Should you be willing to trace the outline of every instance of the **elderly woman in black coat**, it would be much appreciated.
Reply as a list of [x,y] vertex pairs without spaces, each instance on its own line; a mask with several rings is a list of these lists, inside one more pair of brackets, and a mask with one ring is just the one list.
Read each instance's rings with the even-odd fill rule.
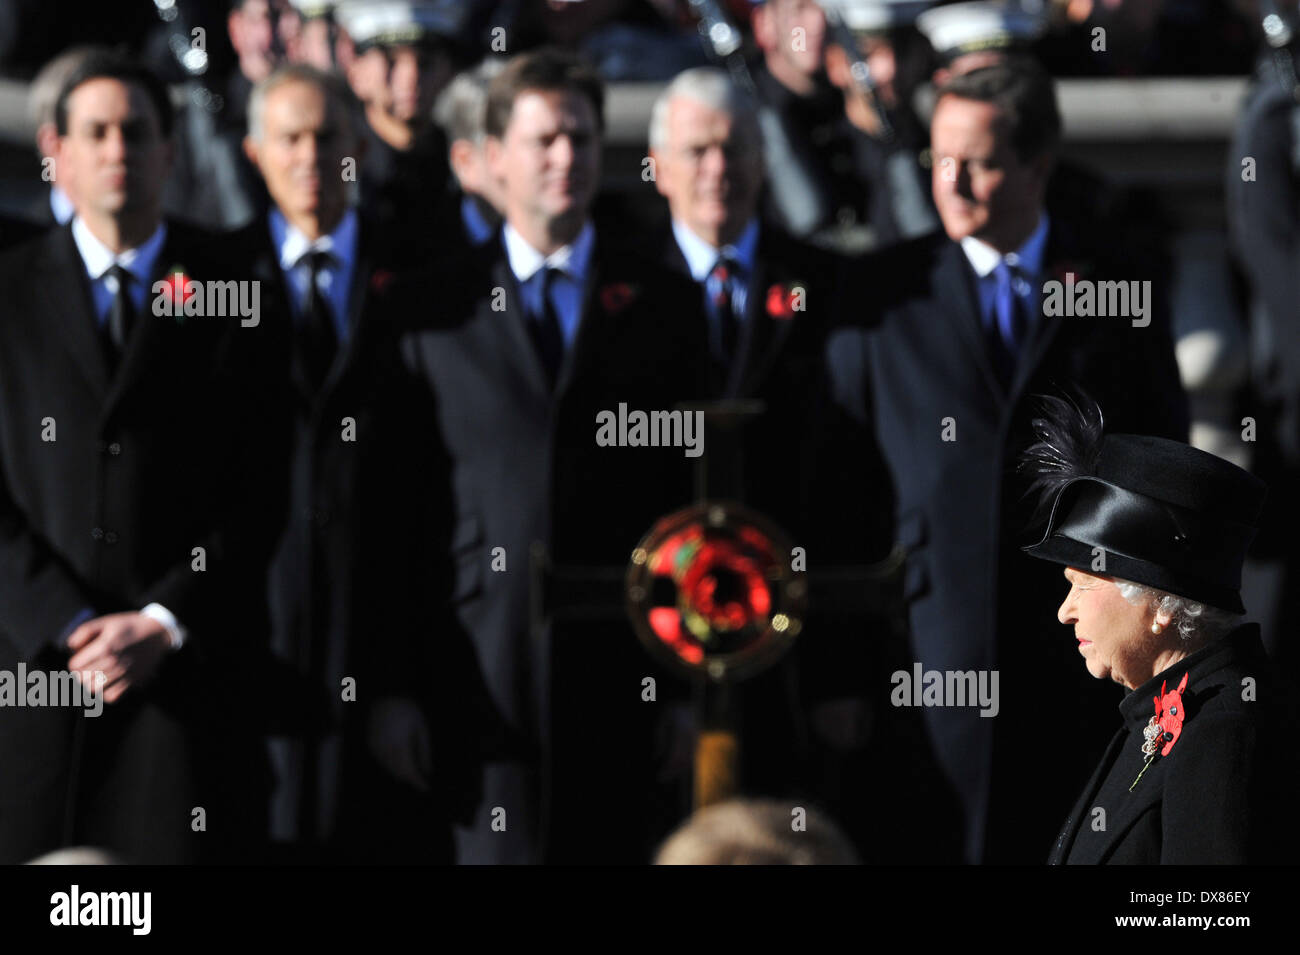
[[[1051,509],[1045,534],[1027,553],[1062,565],[1069,590],[1057,617],[1073,629],[1084,664],[1095,678],[1116,681],[1129,691],[1119,707],[1123,722],[1069,816],[1048,858],[1052,864],[1294,863],[1300,846],[1300,766],[1294,696],[1280,683],[1262,648],[1257,624],[1243,624],[1239,573],[1264,500],[1265,486],[1248,473],[1212,455],[1164,438],[1103,434],[1099,411],[1049,398],[1048,416],[1034,422],[1039,439],[1023,460]],[[1051,711],[1071,704],[1043,686],[1044,727],[1051,727]]]

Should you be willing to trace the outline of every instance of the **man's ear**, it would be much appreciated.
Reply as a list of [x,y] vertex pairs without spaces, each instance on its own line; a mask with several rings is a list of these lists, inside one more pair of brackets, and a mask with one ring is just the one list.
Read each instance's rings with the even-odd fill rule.
[[766,51],[774,50],[776,46],[775,29],[770,10],[767,3],[754,8],[751,19],[751,24],[756,44],[761,50]]
[[449,162],[452,171],[462,189],[468,191],[473,191],[473,184],[466,181],[467,176],[472,179],[471,171],[475,146],[471,141],[464,139],[456,139],[451,142],[449,149]]
[[658,193],[666,198],[669,198],[668,194],[663,183],[663,156],[659,151],[652,147],[648,151],[654,171],[654,181],[655,187]]
[[485,157],[489,173],[498,180],[503,178],[504,157],[505,151],[504,144],[500,138],[489,134],[484,140]]
[[258,159],[258,153],[257,144],[252,137],[246,135],[242,141],[242,148],[245,155],[253,166],[261,174],[260,165]]

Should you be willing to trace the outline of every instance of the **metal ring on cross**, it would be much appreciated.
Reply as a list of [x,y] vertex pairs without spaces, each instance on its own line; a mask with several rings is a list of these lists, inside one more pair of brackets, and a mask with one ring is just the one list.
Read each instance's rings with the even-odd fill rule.
[[745,679],[773,664],[793,643],[803,627],[807,595],[806,573],[792,569],[792,547],[786,534],[765,518],[729,501],[700,503],[660,519],[633,552],[626,576],[627,609],[638,636],[651,654],[676,670],[720,682]]

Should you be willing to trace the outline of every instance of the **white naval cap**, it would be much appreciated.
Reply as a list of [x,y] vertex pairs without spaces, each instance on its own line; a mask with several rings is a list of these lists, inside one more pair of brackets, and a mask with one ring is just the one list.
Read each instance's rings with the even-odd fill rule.
[[988,50],[1001,50],[1031,42],[1046,30],[1046,19],[1040,3],[1035,13],[1030,3],[1001,2],[997,0],[969,0],[933,8],[918,16],[917,25],[938,55],[949,60],[964,54]]
[[427,2],[395,2],[391,0],[343,0],[335,7],[335,19],[359,48],[375,45],[412,44],[431,39],[462,39],[472,5],[462,0],[431,0]]
[[302,19],[306,20],[329,16],[338,5],[338,0],[289,0],[290,4]]
[[933,0],[819,0],[819,4],[828,15],[836,16],[853,32],[880,32],[914,24],[920,14],[932,5]]

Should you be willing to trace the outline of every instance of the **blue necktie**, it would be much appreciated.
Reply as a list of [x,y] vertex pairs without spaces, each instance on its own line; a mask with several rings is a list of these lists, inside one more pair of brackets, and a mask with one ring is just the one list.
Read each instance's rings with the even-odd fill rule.
[[994,364],[1004,385],[1012,379],[1025,333],[1026,318],[1023,307],[1015,290],[1015,277],[1011,268],[1005,260],[1000,260],[994,270],[993,275],[996,283],[993,316],[993,327],[989,329]]

